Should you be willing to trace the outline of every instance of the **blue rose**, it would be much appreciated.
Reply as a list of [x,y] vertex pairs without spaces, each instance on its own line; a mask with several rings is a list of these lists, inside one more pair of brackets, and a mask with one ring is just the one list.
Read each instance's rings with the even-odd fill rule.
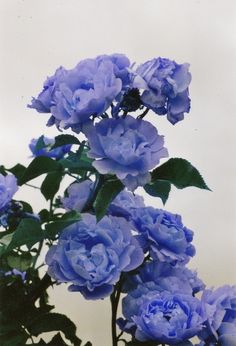
[[[223,345],[232,345],[236,344],[236,286],[225,285],[215,290],[206,290],[203,292],[202,299],[203,303],[204,303],[208,318],[205,324],[205,327],[201,333],[199,333],[199,336],[202,340],[218,344],[219,341]],[[231,340],[232,343],[227,344],[226,340]]]
[[91,194],[94,185],[92,181],[90,180],[86,180],[80,183],[75,183],[71,184],[67,190],[68,197],[61,198],[61,200],[63,207],[67,210],[74,210],[80,212],[82,211],[88,200]]
[[138,208],[133,211],[132,218],[134,225],[140,236],[140,241],[145,250],[150,252],[151,257],[160,261],[165,262],[165,261],[175,265],[187,263],[191,257],[195,255],[195,248],[191,243],[193,239],[193,232],[183,225],[181,215],[173,214],[167,211],[150,207],[145,208]]
[[42,113],[50,113],[50,109],[51,107],[54,103],[53,98],[58,87],[59,83],[63,81],[63,79],[67,72],[65,68],[61,67],[60,67],[56,70],[55,74],[47,78],[48,79],[44,82],[43,89],[37,97],[38,98],[32,98],[32,101],[31,105],[28,105],[29,108],[33,108],[37,110],[37,112]]
[[136,208],[145,207],[143,197],[139,196],[140,195],[135,195],[128,191],[124,190],[118,194],[109,207],[109,213],[114,216],[119,216],[123,217],[127,219],[130,219],[132,214],[132,210]]
[[186,112],[188,113],[190,109],[190,103],[188,87],[191,80],[191,75],[189,72],[189,64],[178,64],[174,61],[163,58],[155,58],[139,66],[136,71],[136,76],[133,82],[133,86],[144,90],[141,96],[141,99],[144,105],[152,110],[159,115],[167,114],[167,119],[173,124],[183,119]]
[[138,285],[149,285],[160,291],[166,290],[170,292],[176,292],[190,294],[194,295],[199,292],[203,290],[205,287],[204,283],[198,277],[196,272],[189,269],[184,266],[177,267],[173,266],[166,262],[161,262],[154,261],[150,262],[146,262],[135,274],[131,275],[125,275],[126,281],[123,287],[123,292],[128,292],[137,288]]
[[111,106],[112,102],[120,97],[122,90],[126,89],[129,78],[128,68],[130,64],[129,60],[123,55],[119,54],[99,56],[94,59],[87,59],[82,61],[74,68],[70,70],[66,70],[62,68],[56,71],[55,75],[49,78],[46,82],[43,90],[36,99],[33,99],[32,104],[28,107],[34,108],[39,112],[51,112],[52,116],[49,120],[48,125],[50,126],[54,124],[58,127],[63,128],[67,128],[71,127],[75,132],[80,132],[82,124],[88,121],[91,116],[98,116],[102,114]]
[[1,173],[0,175],[0,212],[4,212],[7,207],[13,196],[16,192],[18,189],[16,176],[9,174],[5,176],[4,177]]
[[[40,156],[44,156],[53,158],[60,159],[67,153],[70,152],[71,148],[72,145],[64,145],[51,150],[52,146],[55,144],[55,140],[56,139],[43,136],[37,139],[32,139],[29,145],[29,147],[34,157]],[[44,145],[38,147],[38,143],[41,138],[42,140]]]
[[128,294],[123,300],[123,313],[126,319],[134,326],[130,329],[136,339],[143,342],[148,341],[154,341],[160,343],[165,343],[173,345],[186,341],[196,335],[202,328],[203,323],[206,318],[200,302],[199,300],[190,294],[178,293],[172,293],[168,291],[160,291],[147,285],[139,285],[137,289]]
[[96,159],[92,165],[102,174],[115,174],[129,189],[133,190],[138,186],[145,185],[150,179],[150,175],[149,171],[159,163],[160,159],[168,155],[167,151],[164,147],[164,140],[163,136],[158,135],[156,128],[148,122],[140,119],[135,119],[129,116],[119,119],[104,119],[95,125],[89,124],[84,128],[91,149],[88,153],[89,157]]
[[101,299],[111,294],[114,286],[120,278],[121,272],[126,272],[134,269],[140,265],[143,261],[144,255],[142,250],[138,243],[131,233],[131,229],[129,224],[124,218],[111,217],[105,217],[97,223],[95,216],[88,214],[84,214],[82,220],[66,228],[61,234],[57,244],[51,247],[46,257],[46,262],[49,266],[48,271],[49,275],[59,282],[70,282],[72,285],[68,288],[72,291],[80,291],[86,299]]

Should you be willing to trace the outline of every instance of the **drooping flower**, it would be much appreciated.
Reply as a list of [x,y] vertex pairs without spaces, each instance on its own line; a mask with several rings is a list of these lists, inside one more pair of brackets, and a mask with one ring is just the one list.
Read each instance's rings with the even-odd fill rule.
[[88,200],[93,188],[94,183],[90,180],[88,179],[80,183],[75,183],[71,184],[67,190],[68,196],[68,197],[61,198],[61,203],[62,201],[63,207],[67,210],[74,210],[80,212],[82,211]]
[[9,174],[5,176],[1,174],[0,175],[0,212],[3,212],[7,207],[13,196],[16,192],[18,190],[17,181],[16,177],[14,175],[10,174]]
[[149,170],[153,169],[159,163],[161,158],[165,157],[169,154],[164,146],[164,140],[163,136],[158,135],[156,128],[148,122],[140,119],[135,119],[129,115],[124,118],[116,119],[104,119],[95,125],[89,124],[83,129],[88,139],[91,150],[87,153],[89,157],[96,159],[92,165],[102,174],[115,174],[130,190],[134,190],[138,186],[144,186],[150,179],[150,175]]
[[129,82],[129,73],[128,68],[130,64],[129,59],[125,56],[121,54],[115,54],[111,55],[105,55],[99,56],[93,59],[86,59],[82,61],[74,68],[70,70],[66,70],[63,68],[58,69],[55,74],[46,81],[43,90],[36,99],[33,99],[32,104],[28,107],[34,108],[39,112],[53,113],[47,125],[55,125],[61,128],[66,128],[70,127],[76,132],[80,132],[82,124],[88,121],[91,116],[98,116],[104,113],[119,96],[123,90],[125,91]]
[[190,258],[195,255],[195,248],[191,243],[193,239],[193,231],[184,226],[180,215],[170,213],[170,212],[160,209],[156,209],[152,207],[147,207],[145,208],[138,208],[133,211],[132,218],[134,224],[140,236],[140,240],[145,250],[149,252],[152,258],[156,259],[163,262],[168,262],[174,264],[184,264],[188,262]]
[[[71,145],[64,145],[51,150],[52,146],[55,144],[55,140],[56,139],[43,136],[37,139],[32,139],[29,145],[29,147],[34,157],[40,156],[44,156],[53,158],[60,159],[67,153],[71,150]],[[40,145],[39,141],[41,141]]]
[[[236,344],[236,286],[225,285],[214,290],[206,290],[203,292],[202,299],[203,303],[204,303],[208,318],[204,326],[205,328],[199,333],[199,337],[204,341],[213,343],[218,344],[218,342],[223,345],[232,345]],[[231,340],[229,344],[227,344],[226,340]]]
[[82,220],[66,228],[61,234],[57,244],[51,247],[46,257],[46,262],[49,267],[48,271],[49,275],[60,282],[71,282],[70,291],[80,291],[86,299],[101,299],[111,294],[114,286],[119,279],[122,271],[126,272],[134,269],[142,263],[144,256],[143,252],[136,239],[132,236],[130,225],[125,219],[111,216],[106,216],[97,223],[95,216],[88,214],[84,214]]
[[134,87],[139,88],[144,90],[141,96],[141,99],[144,105],[152,110],[159,115],[163,115],[167,114],[167,118],[173,125],[184,118],[184,113],[188,113],[190,109],[190,103],[188,87],[191,80],[191,75],[189,72],[189,64],[178,64],[174,61],[164,58],[159,57],[146,62],[138,67],[136,71],[136,76],[133,83]]

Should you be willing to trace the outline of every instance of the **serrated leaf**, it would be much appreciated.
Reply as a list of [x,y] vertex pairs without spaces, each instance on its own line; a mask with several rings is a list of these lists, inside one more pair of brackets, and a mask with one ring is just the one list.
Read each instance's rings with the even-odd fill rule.
[[61,314],[55,313],[47,313],[49,314],[45,314],[42,318],[37,318],[33,320],[31,324],[28,328],[31,334],[37,336],[42,333],[46,332],[57,331],[62,331],[67,339],[71,341],[74,346],[79,346],[81,345],[81,341],[76,335],[76,328],[73,322],[66,316]]
[[51,150],[65,145],[74,144],[80,145],[80,142],[75,136],[67,134],[63,134],[55,137],[55,142],[53,146],[52,145]]
[[71,212],[64,214],[60,221],[57,221],[49,223],[45,225],[45,236],[46,238],[54,240],[56,236],[57,235],[63,230],[74,223],[78,222],[81,218],[80,214],[76,212],[72,211],[74,212]]
[[26,167],[20,164],[16,164],[15,166],[7,170],[10,172],[15,175],[18,180],[22,179],[21,178],[24,174],[26,170]]
[[24,271],[28,269],[31,265],[33,257],[32,257],[30,253],[26,253],[19,255],[15,254],[11,254],[7,256],[7,262],[9,266],[13,269],[17,269],[21,271]]
[[180,158],[172,158],[157,168],[151,173],[152,177],[152,182],[159,180],[169,181],[168,182],[174,185],[179,189],[181,189],[192,186],[204,189],[210,190],[202,177],[199,172],[191,163],[184,159]]
[[94,205],[96,215],[98,222],[106,213],[107,209],[109,205],[112,201],[118,194],[120,192],[124,189],[124,186],[120,180],[116,179],[117,180],[111,180],[104,183],[100,189],[95,200]]
[[53,199],[55,195],[58,191],[59,190],[61,181],[62,181],[63,175],[60,171],[54,171],[56,172],[52,172],[48,173],[43,182],[41,186],[41,191],[44,196],[46,200]]
[[169,183],[170,182],[157,180],[158,181],[152,182],[150,183],[145,185],[144,188],[147,193],[152,196],[161,198],[161,199],[164,205],[165,204],[169,196],[169,193],[171,189],[171,184]]
[[35,244],[40,241],[44,239],[44,235],[39,222],[34,219],[23,219],[13,234],[12,239],[7,249],[9,251],[15,248],[20,246],[25,245],[29,248],[30,248]]
[[26,169],[23,175],[20,179],[19,181],[19,185],[21,185],[45,173],[47,173],[57,171],[62,171],[62,167],[59,162],[56,161],[48,157],[40,156],[34,159]]

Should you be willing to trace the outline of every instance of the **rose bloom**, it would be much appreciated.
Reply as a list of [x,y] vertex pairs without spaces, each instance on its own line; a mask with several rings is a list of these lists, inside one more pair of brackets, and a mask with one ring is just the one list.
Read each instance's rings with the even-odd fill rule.
[[90,150],[88,156],[95,159],[93,166],[102,174],[114,174],[131,190],[135,190],[138,186],[142,186],[151,180],[149,171],[159,164],[161,158],[168,156],[168,152],[164,146],[164,137],[159,135],[155,127],[149,122],[139,119],[135,119],[129,115],[124,118],[116,119],[104,119],[94,125],[90,123],[84,129],[89,142]]
[[136,268],[143,262],[144,254],[136,239],[132,236],[130,224],[125,219],[111,216],[106,216],[97,223],[95,216],[88,214],[84,214],[82,220],[66,228],[59,237],[58,243],[50,248],[46,257],[46,262],[48,266],[48,274],[53,278],[59,282],[71,282],[70,291],[80,291],[86,299],[99,299],[104,298],[112,293],[114,286],[119,279],[122,271],[127,272]]

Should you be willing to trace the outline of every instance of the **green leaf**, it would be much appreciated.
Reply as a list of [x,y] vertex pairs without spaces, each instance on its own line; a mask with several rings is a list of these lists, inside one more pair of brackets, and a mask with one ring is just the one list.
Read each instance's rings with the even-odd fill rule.
[[66,316],[61,314],[55,313],[47,313],[49,314],[45,314],[42,318],[36,318],[28,328],[31,334],[37,336],[42,333],[46,332],[57,331],[62,331],[67,339],[71,341],[74,346],[78,346],[82,344],[81,343],[80,339],[76,336],[76,328],[73,322]]
[[28,269],[31,265],[33,257],[32,257],[30,253],[25,253],[20,255],[14,254],[12,254],[8,255],[7,260],[8,265],[13,269],[17,269],[21,271],[24,271]]
[[56,161],[48,157],[40,156],[34,159],[26,169],[22,177],[20,178],[19,185],[21,185],[45,173],[47,173],[55,171],[61,171],[62,167],[59,162]]
[[145,185],[144,188],[147,193],[152,196],[156,197],[160,197],[163,203],[164,204],[165,204],[169,196],[170,191],[171,189],[171,185],[169,182],[165,181],[156,180],[156,181]]
[[78,169],[90,171],[95,171],[95,169],[92,165],[92,160],[86,156],[85,155],[81,155],[81,157],[78,157],[77,154],[73,153],[71,153],[67,158],[59,160],[59,161],[64,168],[73,169]]
[[33,213],[33,210],[30,204],[24,201],[17,201],[22,204],[23,208],[23,210],[24,212]]
[[44,135],[41,135],[38,139],[34,150],[36,151],[34,152],[37,152],[44,148],[48,146],[44,141]]
[[50,239],[54,240],[57,234],[58,234],[67,227],[71,225],[76,222],[78,222],[81,218],[80,214],[74,211],[73,211],[63,215],[59,221],[52,222],[45,225],[45,236],[49,239]]
[[39,222],[34,219],[23,219],[20,223],[16,230],[13,234],[12,239],[7,249],[9,251],[15,248],[20,246],[25,245],[29,248],[30,248],[35,244],[40,241],[44,239],[44,235]]
[[192,186],[204,189],[210,190],[206,184],[204,180],[198,171],[195,167],[191,165],[191,163],[184,159],[178,158],[172,158],[157,168],[151,173],[152,177],[152,182],[159,180],[166,181],[174,185],[179,189],[181,189]]
[[3,335],[0,335],[0,342],[1,346],[20,346],[25,345],[26,342],[28,338],[28,334],[26,332],[22,331],[16,332],[18,331],[13,331]]
[[41,186],[41,191],[44,196],[46,200],[53,199],[55,195],[58,191],[60,187],[60,184],[62,180],[63,176],[62,172],[58,171],[54,171],[56,172],[52,172],[48,173],[43,182]]
[[7,170],[10,172],[15,175],[18,180],[22,179],[21,178],[24,174],[26,170],[26,167],[20,164],[16,164],[15,166]]
[[124,186],[120,180],[116,179],[105,182],[104,184],[103,184],[97,195],[94,205],[96,215],[98,222],[106,213],[107,209],[109,205],[112,201],[118,194],[120,192],[123,190]]
[[55,137],[55,142],[53,146],[52,145],[51,150],[56,148],[59,147],[70,144],[76,144],[80,145],[80,142],[75,136],[67,134],[63,134]]
[[47,209],[43,209],[39,212],[39,216],[42,223],[48,222],[50,219],[50,213]]

